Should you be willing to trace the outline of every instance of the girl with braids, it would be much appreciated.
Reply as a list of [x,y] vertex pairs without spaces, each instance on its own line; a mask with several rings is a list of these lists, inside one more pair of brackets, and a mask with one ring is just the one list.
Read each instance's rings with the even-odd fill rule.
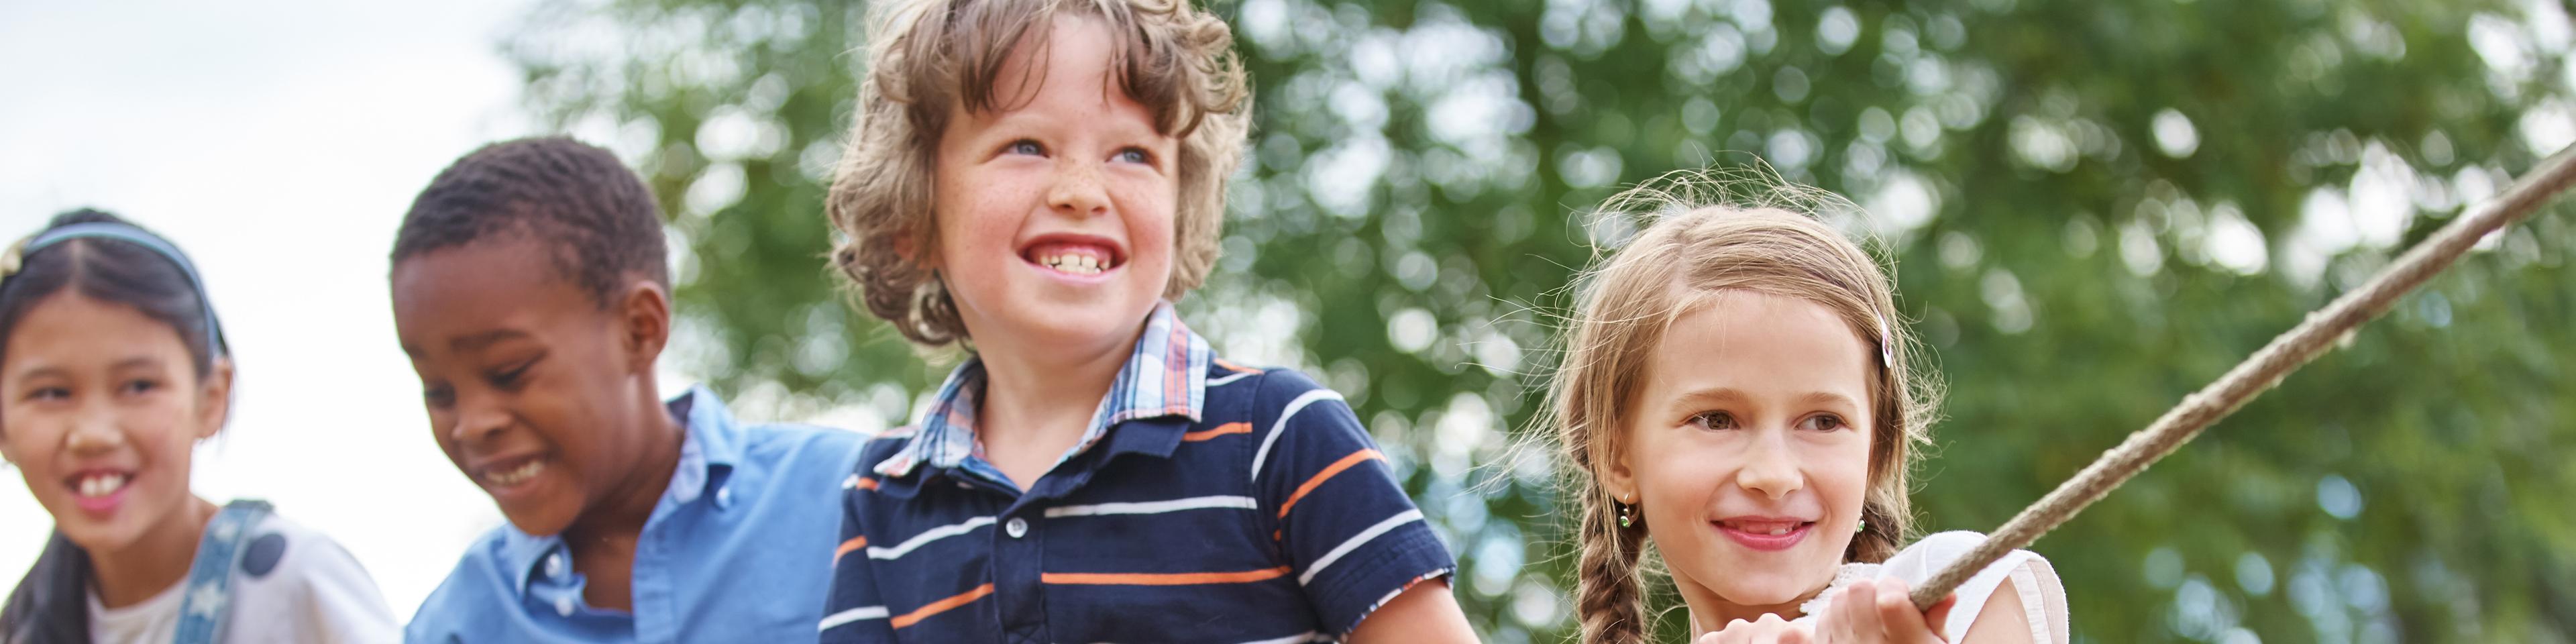
[[2021,550],[1995,563],[1927,613],[1917,613],[1905,592],[1983,538],[1972,532],[1942,533],[1900,549],[1911,533],[1907,472],[1917,446],[1926,444],[1936,391],[1912,363],[1913,340],[1897,321],[1890,278],[1861,248],[1809,214],[1836,198],[1801,189],[1781,189],[1781,205],[1754,208],[1693,204],[1643,186],[1613,199],[1602,212],[1658,210],[1657,219],[1584,277],[1546,422],[1562,444],[1580,514],[1577,602],[1584,644],[1642,642],[1653,629],[1643,571],[1660,563],[1687,609],[1691,633],[1705,642],[2065,642],[2068,634],[2063,590],[2047,561]]

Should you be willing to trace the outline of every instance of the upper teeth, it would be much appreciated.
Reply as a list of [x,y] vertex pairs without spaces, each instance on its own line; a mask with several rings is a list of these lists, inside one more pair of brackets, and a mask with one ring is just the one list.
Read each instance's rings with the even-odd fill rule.
[[111,494],[121,489],[127,481],[127,475],[116,473],[109,473],[86,476],[76,482],[78,495],[92,497],[99,497]]
[[1082,254],[1066,254],[1042,258],[1040,263],[1064,272],[1082,274],[1090,274],[1102,272],[1105,262],[1099,258]]
[[529,479],[543,469],[544,461],[540,459],[530,461],[520,466],[506,470],[499,470],[487,472],[485,478],[490,482],[497,485],[512,485]]

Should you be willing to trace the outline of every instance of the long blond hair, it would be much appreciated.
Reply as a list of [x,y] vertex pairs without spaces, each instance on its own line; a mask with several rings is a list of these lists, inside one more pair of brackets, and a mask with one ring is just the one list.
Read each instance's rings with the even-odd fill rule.
[[1724,192],[1744,182],[1689,171],[1626,191],[1604,205],[1593,229],[1616,231],[1632,217],[1653,222],[1578,280],[1575,311],[1569,319],[1563,355],[1541,420],[1562,446],[1570,496],[1579,504],[1577,609],[1584,644],[1639,642],[1648,629],[1644,584],[1646,524],[1619,525],[1615,502],[1595,477],[1622,452],[1622,429],[1649,356],[1674,318],[1706,304],[1707,296],[1721,291],[1742,290],[1815,302],[1834,314],[1882,356],[1869,388],[1872,422],[1869,479],[1862,509],[1864,528],[1846,551],[1845,561],[1883,562],[1912,534],[1907,472],[1919,446],[1926,443],[1937,386],[1910,370],[1915,341],[1897,321],[1890,275],[1857,244],[1816,218],[1822,211],[1857,211],[1830,193],[1764,181],[1768,191],[1752,206],[1732,205],[1702,194]]

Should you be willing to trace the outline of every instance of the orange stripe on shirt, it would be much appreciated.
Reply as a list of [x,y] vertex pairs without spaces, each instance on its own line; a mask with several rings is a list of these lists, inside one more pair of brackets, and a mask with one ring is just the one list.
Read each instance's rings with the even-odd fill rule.
[[1260,370],[1251,368],[1240,366],[1221,359],[1211,358],[1212,363],[1222,368],[1241,373],[1256,373]]
[[1281,577],[1290,572],[1290,567],[1283,566],[1275,568],[1236,572],[1188,573],[1041,573],[1042,583],[1074,585],[1134,585],[1161,586],[1255,582]]
[[1304,497],[1332,477],[1366,460],[1384,458],[1377,450],[1364,448],[1339,460],[1323,469],[1311,477],[1293,492],[1279,510],[1279,518],[1284,519],[1295,505]]
[[1235,422],[1221,425],[1211,429],[1185,433],[1183,437],[1184,441],[1192,442],[1203,441],[1229,434],[1247,434],[1252,432],[1252,425],[1247,422]]
[[840,544],[836,550],[834,561],[851,552],[866,547],[867,541],[866,536],[862,535],[850,539]]
[[855,480],[855,487],[860,489],[871,490],[871,491],[879,489],[879,482],[875,479],[871,477],[860,477]]
[[891,626],[898,629],[910,626],[926,618],[972,602],[990,594],[995,590],[993,584],[987,583],[967,592],[936,601],[904,614],[893,617],[890,621]]

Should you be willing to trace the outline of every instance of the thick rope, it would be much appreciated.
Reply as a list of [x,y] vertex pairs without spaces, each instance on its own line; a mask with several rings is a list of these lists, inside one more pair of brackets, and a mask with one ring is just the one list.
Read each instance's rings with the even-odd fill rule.
[[2576,181],[2576,145],[2548,157],[2486,206],[2448,224],[2400,256],[2396,262],[2360,288],[2343,295],[2296,326],[2126,440],[1992,533],[1988,539],[1911,592],[1914,605],[1925,610],[2004,554],[2026,546],[2262,392],[2278,384],[2284,376],[2317,357],[2357,327],[2385,313],[2394,302],[2455,262],[2483,237],[2527,217]]

